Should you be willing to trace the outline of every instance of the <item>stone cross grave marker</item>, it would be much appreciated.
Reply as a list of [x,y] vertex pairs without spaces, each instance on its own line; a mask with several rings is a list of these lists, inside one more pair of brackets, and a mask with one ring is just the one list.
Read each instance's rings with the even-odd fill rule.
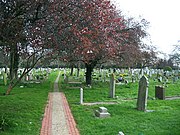
[[141,111],[146,111],[147,103],[148,89],[148,83],[149,85],[148,78],[144,75],[143,75],[140,80],[139,83],[138,95],[137,104],[137,109]]
[[109,97],[111,98],[115,98],[115,75],[112,73],[110,76],[110,86]]

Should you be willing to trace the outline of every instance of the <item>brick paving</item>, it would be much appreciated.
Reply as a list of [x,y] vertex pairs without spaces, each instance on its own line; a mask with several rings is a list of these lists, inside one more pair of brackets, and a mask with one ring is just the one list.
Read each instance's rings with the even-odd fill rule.
[[52,108],[52,93],[50,93],[48,98],[48,102],[45,109],[44,117],[42,123],[41,132],[40,130],[40,135],[51,135],[51,131],[52,125],[51,127],[52,123],[52,110],[51,112]]
[[40,130],[40,135],[80,135],[78,129],[76,128],[76,124],[70,109],[69,105],[65,96],[64,93],[60,92],[59,93],[58,84],[59,76],[58,76],[54,84],[54,91],[53,93],[49,93],[48,102],[45,109],[44,117],[42,123],[41,132]]
[[62,98],[63,102],[63,106],[65,110],[65,113],[67,121],[68,128],[69,130],[69,134],[72,135],[79,135],[79,132],[77,128],[76,127],[76,123],[74,119],[70,109],[68,103],[64,94],[65,93],[61,93]]

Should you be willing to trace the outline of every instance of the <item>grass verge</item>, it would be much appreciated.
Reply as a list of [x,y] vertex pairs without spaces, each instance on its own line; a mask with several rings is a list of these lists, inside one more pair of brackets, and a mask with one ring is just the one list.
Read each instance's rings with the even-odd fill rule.
[[49,91],[51,91],[53,87],[53,84],[56,78],[58,72],[54,72],[49,75],[49,78],[40,84],[30,84],[26,85],[23,89],[18,86],[13,89],[10,95],[6,96],[2,95],[4,94],[7,87],[6,87],[1,84],[0,87],[1,91],[0,92],[0,134],[3,135],[37,135],[40,133],[41,123],[43,116],[44,110],[47,100]]

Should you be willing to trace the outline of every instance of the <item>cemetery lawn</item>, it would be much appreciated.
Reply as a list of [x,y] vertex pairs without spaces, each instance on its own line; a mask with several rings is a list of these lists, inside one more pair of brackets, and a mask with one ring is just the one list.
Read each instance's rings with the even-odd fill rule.
[[49,75],[49,79],[46,80],[40,84],[26,84],[24,88],[20,88],[19,85],[13,89],[10,95],[6,96],[3,95],[5,92],[6,87],[1,84],[0,85],[0,134],[3,135],[38,135],[40,132],[41,124],[45,106],[47,102],[48,94],[49,91],[53,90],[53,84],[56,78],[57,74],[57,72],[53,72]]
[[[158,100],[154,98],[155,92],[155,85],[161,85],[158,81],[149,80],[149,89],[147,110],[154,110],[154,112],[144,112],[136,110],[137,97],[138,87],[138,83],[130,83],[126,85],[116,85],[116,96],[119,96],[115,99],[108,98],[109,90],[109,83],[94,82],[92,88],[84,88],[84,103],[97,102],[106,102],[113,101],[118,103],[116,104],[110,105],[91,105],[93,106],[81,105],[79,104],[80,100],[80,91],[78,87],[78,89],[66,87],[70,85],[61,82],[61,90],[63,90],[67,98],[71,108],[73,114],[81,135],[117,135],[120,130],[126,135],[180,135],[180,99],[172,100]],[[175,83],[168,82],[166,89],[166,96],[180,96],[180,79]],[[106,107],[111,115],[111,117],[105,118],[99,118],[95,117],[94,112],[96,110],[102,106]]]

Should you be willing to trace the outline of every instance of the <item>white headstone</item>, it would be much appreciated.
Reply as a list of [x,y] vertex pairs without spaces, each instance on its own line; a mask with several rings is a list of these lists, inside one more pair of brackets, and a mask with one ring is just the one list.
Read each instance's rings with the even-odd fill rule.
[[83,88],[80,88],[80,104],[83,104]]

